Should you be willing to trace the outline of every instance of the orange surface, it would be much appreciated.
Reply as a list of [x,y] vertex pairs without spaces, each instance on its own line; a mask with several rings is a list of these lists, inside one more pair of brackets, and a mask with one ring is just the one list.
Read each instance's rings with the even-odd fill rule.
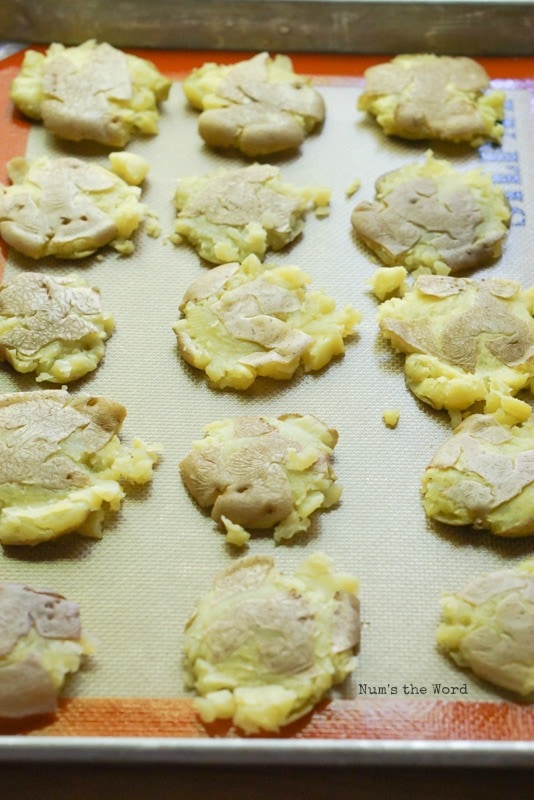
[[[297,739],[435,740],[522,741],[534,739],[534,712],[527,707],[506,703],[440,701],[408,699],[402,700],[362,698],[356,701],[339,701],[321,704],[312,714],[284,728],[280,734],[271,734],[260,738]],[[117,737],[214,738],[234,738],[239,735],[234,727],[224,722],[205,725],[200,722],[189,699],[99,699],[78,698],[62,700],[59,713],[54,717],[36,718],[22,722],[13,721],[0,723],[0,734],[18,734],[48,736]]]
[[[467,740],[517,741],[534,740],[534,711],[529,707],[503,702],[467,702],[411,699],[399,700],[362,698],[356,701],[340,701],[322,704],[309,716],[287,727],[275,738],[399,740]],[[234,737],[239,734],[233,726],[223,723],[204,726],[197,717],[189,699],[117,698],[77,698],[62,700],[58,715],[22,721],[0,722],[0,734],[18,734],[48,736],[167,737]],[[9,86],[21,63],[22,52],[0,62],[0,150],[3,163],[0,180],[6,180],[5,163],[13,156],[24,155],[31,123],[21,118],[8,98]],[[296,71],[316,75],[346,77],[359,77],[367,67],[389,58],[343,55],[296,54],[292,57]],[[150,58],[163,71],[171,77],[177,77],[209,60],[221,63],[230,63],[247,58],[248,53],[207,52],[203,51],[163,52],[135,50],[135,54]],[[492,78],[511,79],[534,78],[534,58],[477,58]]]

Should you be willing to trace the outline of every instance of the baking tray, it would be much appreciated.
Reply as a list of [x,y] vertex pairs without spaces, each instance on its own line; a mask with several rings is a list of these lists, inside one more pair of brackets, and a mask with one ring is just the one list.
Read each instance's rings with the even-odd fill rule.
[[[134,257],[112,255],[64,265],[47,260],[37,265],[11,252],[5,268],[8,275],[31,267],[57,275],[75,269],[100,288],[118,323],[102,367],[72,390],[102,391],[128,406],[125,439],[163,440],[164,456],[149,490],[126,501],[115,529],[98,544],[73,537],[26,552],[0,555],[2,578],[52,587],[81,602],[85,627],[102,641],[90,665],[70,682],[56,718],[2,726],[0,758],[14,760],[159,761],[189,763],[283,764],[526,765],[534,762],[534,716],[531,709],[454,668],[432,648],[440,590],[458,588],[472,575],[518,560],[532,551],[531,540],[498,541],[483,533],[473,537],[426,525],[417,494],[421,471],[450,429],[444,417],[417,404],[404,387],[401,365],[378,340],[374,315],[377,306],[366,285],[377,264],[350,234],[350,212],[357,200],[371,196],[374,179],[389,168],[424,157],[426,144],[389,141],[354,108],[364,68],[380,59],[337,55],[293,55],[296,70],[312,74],[327,103],[325,129],[307,140],[298,154],[276,159],[284,178],[298,184],[321,183],[332,187],[332,210],[328,220],[309,219],[297,244],[267,260],[298,264],[340,302],[351,302],[365,317],[345,356],[318,375],[298,376],[288,387],[261,383],[249,396],[211,391],[203,379],[176,356],[171,329],[183,291],[205,268],[191,249],[164,243],[172,225],[172,194],[179,176],[242,163],[239,157],[210,153],[196,136],[196,115],[185,104],[178,81],[193,67],[209,60],[232,62],[244,57],[237,52],[146,52],[176,83],[162,118],[160,135],[153,140],[132,143],[127,147],[146,156],[153,166],[144,199],[159,212],[164,234],[158,241],[138,235]],[[336,566],[359,575],[364,623],[359,666],[354,678],[308,716],[275,735],[244,738],[225,723],[202,726],[179,682],[179,634],[196,597],[209,588],[213,574],[235,558],[209,520],[187,496],[177,477],[177,465],[207,421],[237,413],[282,413],[287,411],[313,412],[341,431],[335,466],[345,491],[340,507],[322,515],[309,536],[277,549],[266,536],[250,542],[249,553],[275,553],[281,567],[289,570],[314,548],[331,554]],[[485,273],[531,280],[534,170],[532,100],[534,59],[483,59],[495,85],[507,89],[506,134],[501,148],[434,148],[463,168],[480,163],[507,192],[513,208],[512,226],[502,259]],[[8,98],[8,87],[20,64],[20,53],[3,60],[0,71],[2,164],[14,155],[69,152],[103,163],[103,149],[59,143],[15,114]],[[162,614],[136,616],[135,596],[151,590]],[[5,369],[0,374],[0,391],[35,388],[32,382]],[[436,681],[446,686],[468,685],[468,700],[431,695]],[[381,422],[382,409],[394,405],[402,411],[399,427],[391,432]],[[355,177],[363,181],[357,198],[347,198],[345,190]],[[157,661],[139,658],[140,647],[149,649],[156,642]],[[120,615],[111,602],[120,598]]]
[[142,0],[86,0],[82,5],[54,0],[11,0],[0,5],[0,40],[49,43],[51,37],[66,44],[77,44],[91,37],[122,47],[145,47],[174,49],[289,50],[296,52],[363,53],[434,52],[448,54],[521,56],[534,54],[534,3],[517,0],[472,0],[466,3],[459,0],[428,0],[417,2],[409,0],[261,0],[157,0],[149,4]]

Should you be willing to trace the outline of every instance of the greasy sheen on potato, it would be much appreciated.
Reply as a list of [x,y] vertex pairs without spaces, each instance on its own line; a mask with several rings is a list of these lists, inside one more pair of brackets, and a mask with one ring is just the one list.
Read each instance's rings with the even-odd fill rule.
[[319,509],[331,507],[339,500],[342,490],[337,483],[332,464],[332,454],[338,438],[337,432],[312,415],[287,414],[279,417],[251,416],[224,419],[205,426],[205,438],[195,442],[192,451],[179,465],[182,478],[188,490],[202,507],[212,508],[211,517],[226,528],[227,541],[238,546],[245,545],[250,536],[249,530],[274,528],[273,534],[276,542],[284,541],[309,528],[311,514]]
[[248,734],[264,731],[275,731],[311,711],[333,685],[340,683],[354,670],[356,663],[354,653],[360,637],[358,582],[349,575],[334,572],[330,561],[324,554],[315,553],[304,560],[291,577],[278,570],[272,558],[265,556],[251,556],[240,559],[216,576],[213,589],[202,598],[186,627],[185,666],[188,684],[199,695],[195,703],[202,721],[209,723],[217,719],[231,719],[236,726]]

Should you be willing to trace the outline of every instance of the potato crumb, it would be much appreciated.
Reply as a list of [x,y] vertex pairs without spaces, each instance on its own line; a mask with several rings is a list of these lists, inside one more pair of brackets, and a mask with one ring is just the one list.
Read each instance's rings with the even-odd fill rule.
[[361,180],[357,178],[351,182],[346,189],[345,193],[348,198],[352,197],[361,187]]
[[403,297],[405,290],[405,281],[407,274],[407,270],[401,266],[394,267],[384,267],[378,268],[368,283],[377,299],[381,302],[394,296]]
[[389,409],[384,411],[382,416],[384,423],[387,427],[394,428],[397,426],[400,414],[399,410],[395,409]]

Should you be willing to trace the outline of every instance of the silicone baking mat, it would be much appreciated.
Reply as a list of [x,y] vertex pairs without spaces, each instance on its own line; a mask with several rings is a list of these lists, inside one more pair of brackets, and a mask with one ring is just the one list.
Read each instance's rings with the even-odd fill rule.
[[[328,553],[337,568],[359,576],[362,608],[362,640],[357,669],[351,679],[310,715],[271,737],[287,741],[302,739],[384,740],[512,741],[533,739],[534,723],[531,709],[458,669],[434,649],[440,592],[458,589],[473,576],[504,565],[513,565],[532,552],[532,537],[507,541],[469,530],[454,530],[426,522],[419,498],[420,475],[436,449],[451,432],[448,417],[418,403],[404,385],[401,360],[379,341],[375,316],[377,304],[366,283],[379,264],[351,235],[350,214],[356,202],[372,197],[375,179],[382,173],[423,157],[429,144],[387,139],[373,122],[355,109],[365,67],[381,59],[295,56],[295,69],[313,74],[327,105],[324,129],[307,139],[298,153],[273,159],[285,180],[300,185],[320,184],[332,188],[331,214],[325,220],[309,215],[302,237],[290,247],[266,259],[272,263],[298,265],[341,304],[352,303],[364,316],[344,355],[317,374],[299,374],[290,382],[259,381],[246,393],[212,390],[199,372],[181,361],[172,329],[185,288],[207,270],[191,247],[169,243],[174,218],[173,196],[179,177],[248,163],[239,156],[209,151],[197,134],[197,113],[187,106],[179,81],[188,70],[208,60],[237,61],[247,54],[143,52],[176,82],[162,112],[159,136],[131,142],[127,149],[145,156],[151,167],[142,198],[159,216],[163,234],[156,240],[139,231],[133,256],[110,253],[77,261],[32,260],[6,252],[5,276],[36,269],[56,276],[75,271],[101,289],[104,308],[112,312],[117,323],[101,367],[69,389],[104,394],[124,403],[128,411],[122,437],[162,443],[164,454],[149,488],[129,494],[118,517],[100,542],[72,535],[36,548],[8,548],[0,553],[0,578],[52,588],[80,602],[84,627],[98,641],[97,651],[68,685],[57,716],[3,726],[6,746],[21,737],[128,737],[218,740],[240,736],[228,723],[201,725],[182,682],[181,653],[184,626],[197,598],[211,587],[213,576],[243,553],[226,545],[223,535],[187,494],[178,476],[178,465],[209,421],[239,414],[313,413],[340,432],[334,466],[345,491],[339,506],[317,516],[309,533],[277,547],[269,536],[253,537],[246,552],[274,555],[280,568],[289,571],[314,550]],[[510,277],[531,285],[534,238],[534,169],[532,95],[533,60],[481,60],[507,94],[505,132],[501,147],[433,146],[434,153],[461,169],[482,166],[507,193],[512,207],[512,223],[501,260],[482,274]],[[0,143],[2,166],[14,155],[74,155],[105,165],[107,150],[91,145],[60,142],[13,111],[7,92],[22,59],[19,53],[0,64],[2,108]],[[36,389],[33,380],[1,367],[1,392]],[[400,422],[394,431],[382,424],[383,409],[399,408]],[[358,194],[349,198],[345,191],[356,178],[362,182]]]

